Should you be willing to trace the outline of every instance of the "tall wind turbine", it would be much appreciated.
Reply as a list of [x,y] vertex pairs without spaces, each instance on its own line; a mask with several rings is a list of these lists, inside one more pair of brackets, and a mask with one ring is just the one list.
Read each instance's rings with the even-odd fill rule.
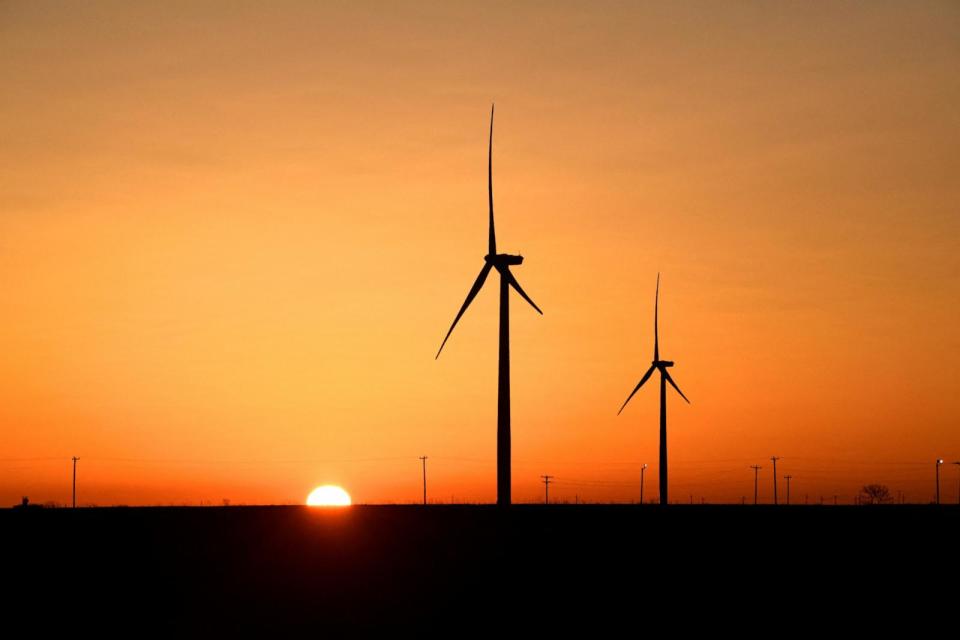
[[667,444],[666,429],[666,383],[670,384],[689,405],[689,401],[668,373],[667,368],[674,366],[674,362],[660,359],[659,351],[658,328],[659,272],[658,274],[655,301],[655,318],[654,327],[655,331],[654,354],[652,364],[635,388],[630,394],[618,412],[620,414],[634,395],[652,375],[655,370],[660,370],[660,403],[659,466],[660,501],[661,505],[668,504]]
[[509,269],[510,265],[519,265],[524,261],[521,255],[498,254],[496,250],[492,181],[492,146],[494,109],[492,105],[488,154],[488,190],[489,214],[488,254],[483,257],[485,263],[454,320],[437,353],[437,358],[458,322],[483,285],[490,271],[495,268],[500,276],[499,351],[497,436],[497,505],[506,506],[511,504],[511,444],[510,399],[509,330],[509,287],[513,287],[520,296],[542,315],[542,311],[524,291]]

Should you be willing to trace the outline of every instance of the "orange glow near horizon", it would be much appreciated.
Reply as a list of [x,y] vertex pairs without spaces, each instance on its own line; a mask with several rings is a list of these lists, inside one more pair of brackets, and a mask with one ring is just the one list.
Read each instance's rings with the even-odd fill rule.
[[753,491],[752,463],[761,465],[761,501],[771,500],[770,456],[779,455],[780,501],[791,474],[791,501],[849,500],[862,485],[876,481],[916,502],[933,499],[936,458],[940,458],[943,501],[958,501],[960,338],[960,157],[960,5],[944,1],[881,5],[638,6],[622,4],[464,6],[286,2],[262,6],[95,2],[63,7],[18,3],[0,6],[0,394],[0,507],[21,501],[70,503],[72,456],[77,456],[78,504],[298,503],[317,477],[336,477],[364,502],[420,502],[424,454],[430,501],[491,502],[495,495],[497,293],[491,280],[463,317],[437,361],[433,356],[479,269],[487,246],[486,141],[490,102],[497,102],[493,166],[498,249],[526,257],[513,273],[544,312],[541,318],[516,295],[511,305],[514,499],[542,501],[541,474],[554,475],[550,501],[636,501],[643,462],[649,498],[657,492],[657,391],[649,382],[619,417],[615,413],[652,360],[654,285],[659,271],[661,356],[677,362],[670,373],[693,404],[668,396],[671,499],[738,502]]

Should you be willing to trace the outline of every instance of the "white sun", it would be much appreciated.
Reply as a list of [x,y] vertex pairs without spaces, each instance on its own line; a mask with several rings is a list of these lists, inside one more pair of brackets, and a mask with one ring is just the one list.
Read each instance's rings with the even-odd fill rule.
[[313,490],[308,496],[307,501],[307,506],[348,506],[352,504],[350,495],[341,487],[334,485],[323,485]]

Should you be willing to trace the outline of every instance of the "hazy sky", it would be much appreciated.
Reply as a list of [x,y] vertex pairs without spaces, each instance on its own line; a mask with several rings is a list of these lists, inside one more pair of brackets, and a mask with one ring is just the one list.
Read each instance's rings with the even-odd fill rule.
[[[779,474],[793,474],[793,499],[850,498],[864,482],[881,482],[917,501],[933,498],[935,459],[960,460],[960,6],[956,2],[784,3],[164,2],[0,3],[0,502],[69,500],[70,456],[80,456],[80,503],[301,502],[318,483],[342,483],[359,502],[418,500],[421,455],[427,455],[431,499],[493,501],[495,494],[497,294],[492,278],[435,362],[434,356],[486,253],[486,141],[490,102],[496,101],[494,181],[499,249],[527,258],[513,273],[546,314],[540,317],[517,298],[512,305],[514,500],[540,499],[540,474],[556,475],[551,498],[635,500],[641,462],[649,463],[647,491],[656,495],[657,385],[642,389],[619,418],[615,412],[651,362],[654,279],[662,272],[661,347],[691,405],[668,398],[672,499],[721,501],[753,495],[753,464],[763,464],[761,500],[771,499],[770,455],[780,455]],[[943,467],[944,499],[957,500],[957,465]]]

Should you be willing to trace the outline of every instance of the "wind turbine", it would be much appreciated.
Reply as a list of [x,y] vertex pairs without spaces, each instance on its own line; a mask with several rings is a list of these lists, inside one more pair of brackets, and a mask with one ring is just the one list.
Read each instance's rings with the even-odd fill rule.
[[488,185],[489,219],[488,252],[484,257],[484,265],[456,316],[437,353],[437,359],[458,322],[483,285],[490,271],[495,268],[500,276],[499,350],[498,403],[497,428],[497,505],[508,506],[511,502],[511,444],[510,399],[509,330],[509,287],[513,287],[539,314],[543,313],[522,288],[509,269],[510,265],[519,265],[524,261],[521,255],[498,254],[496,250],[492,181],[492,145],[494,108],[492,105],[488,153]]
[[654,327],[655,331],[654,354],[652,364],[628,397],[618,412],[620,414],[634,395],[652,375],[655,370],[660,370],[660,425],[659,468],[660,502],[662,506],[668,504],[667,444],[666,431],[666,383],[670,384],[689,405],[689,401],[668,373],[667,368],[674,366],[674,361],[660,360],[659,352],[658,329],[659,274],[658,272],[655,300],[655,320]]

